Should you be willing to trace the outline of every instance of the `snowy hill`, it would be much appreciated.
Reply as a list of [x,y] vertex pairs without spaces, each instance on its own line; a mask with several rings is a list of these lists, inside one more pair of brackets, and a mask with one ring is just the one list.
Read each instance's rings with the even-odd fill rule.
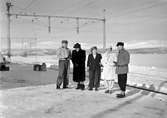
[[[32,55],[30,56],[35,55],[41,55],[39,56],[46,55],[56,55],[56,49],[28,49],[30,50],[26,49],[28,50],[13,49],[12,51],[12,55],[17,56],[15,55],[24,56]],[[128,49],[130,53],[135,54],[167,54],[167,48],[140,48],[136,49]],[[101,53],[103,53],[106,51],[103,49],[99,49],[100,54]],[[3,50],[3,54],[6,54],[7,50]],[[87,53],[88,53],[91,51],[87,49],[87,51],[86,49]]]

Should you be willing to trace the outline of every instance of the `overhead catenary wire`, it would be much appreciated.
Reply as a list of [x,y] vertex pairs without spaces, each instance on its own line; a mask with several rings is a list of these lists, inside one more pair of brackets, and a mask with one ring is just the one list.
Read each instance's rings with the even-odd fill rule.
[[[112,15],[112,17],[121,17],[132,14],[133,13],[134,13],[144,10],[152,8],[158,6],[165,5],[167,2],[165,1],[161,1],[160,4],[158,0],[158,2],[152,2],[154,1],[150,2],[149,1],[149,5],[144,5],[143,3],[143,6],[138,8],[126,10],[126,11],[119,14],[118,12],[118,15]],[[69,9],[74,9],[73,13],[74,12],[76,11],[77,13],[78,11],[79,10],[81,10],[80,7],[82,8],[86,8],[84,7],[90,4],[93,4],[99,1],[95,0],[92,0],[94,1],[88,1],[90,2],[86,1],[82,2],[84,1],[78,1],[77,3],[73,4],[69,7],[68,6],[65,10],[64,8],[63,11],[66,11],[67,8],[68,11],[67,12],[71,10]],[[32,0],[29,4],[28,6],[27,4],[27,7],[23,8],[22,9],[22,10],[27,8],[29,6],[30,6],[39,0]],[[73,6],[80,6],[79,9],[77,8],[76,10],[76,7]],[[111,9],[107,9],[108,11]]]
[[[51,30],[51,23],[50,19],[53,18],[68,19],[72,19],[76,20],[76,26],[77,24],[76,29],[77,34],[79,34],[80,24],[79,23],[80,21],[78,20],[97,20],[95,21],[105,22],[106,21],[105,18],[94,18],[90,17],[92,18],[88,17],[84,17],[70,16],[60,16],[50,15],[46,15],[34,14],[36,13],[32,14],[24,14],[12,13],[9,15],[13,16],[17,16],[28,17],[39,18],[37,17],[42,18],[48,18],[48,32],[52,31]],[[103,37],[104,35],[103,39],[104,43],[102,44],[104,44],[103,48],[105,48],[106,39],[104,39],[106,34],[103,34]],[[103,33],[106,33],[105,30],[104,31],[103,29]],[[104,23],[103,23],[103,25],[107,25]],[[104,29],[106,27],[102,28]]]
[[[167,3],[165,2],[160,2],[162,3],[156,2],[149,2],[149,5],[144,5],[141,7],[137,8],[130,10],[132,9],[126,10],[127,11],[120,13],[122,14],[116,15],[112,15],[111,14],[112,18],[117,18],[129,15],[133,13],[136,13],[140,11],[148,9],[154,7],[161,5],[166,5],[163,3]],[[87,2],[88,1],[81,2],[83,1],[78,1],[78,2],[74,4],[71,6],[73,10],[75,7],[72,6],[74,5],[78,5],[76,4],[80,5],[80,3],[83,8],[85,4],[89,4],[89,2],[91,2],[92,5],[94,3],[92,2],[96,3],[98,1],[91,1]],[[68,11],[70,11],[70,7],[69,6]],[[74,10],[77,11],[78,11],[78,9]],[[108,23],[110,20],[107,20]],[[108,9],[107,9],[108,11],[110,10]],[[110,19],[109,17],[108,19]],[[65,12],[65,9],[64,10]]]
[[19,13],[21,14],[17,13],[11,13],[10,15],[18,16],[31,17],[40,17],[47,18],[45,17],[58,18],[62,18],[75,19],[88,20],[95,20],[102,21],[105,19],[101,18],[89,17],[85,17],[71,16],[63,16],[49,15],[35,14],[25,14]]

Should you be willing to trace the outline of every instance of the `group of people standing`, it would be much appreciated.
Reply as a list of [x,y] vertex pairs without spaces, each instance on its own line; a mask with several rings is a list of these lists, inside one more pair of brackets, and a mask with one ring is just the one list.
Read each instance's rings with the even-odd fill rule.
[[76,43],[73,47],[74,49],[71,53],[71,51],[68,47],[68,41],[63,39],[62,43],[62,47],[57,50],[57,55],[59,59],[59,73],[57,79],[57,89],[60,89],[60,87],[63,83],[63,89],[68,88],[70,61],[71,60],[73,64],[73,81],[78,83],[76,89],[79,89],[84,90],[85,88],[84,82],[86,77],[86,70],[86,66],[89,73],[89,81],[88,90],[92,91],[95,87],[95,91],[97,91],[100,86],[100,80],[102,79],[104,80],[106,85],[106,89],[105,93],[109,93],[111,94],[115,79],[118,78],[118,84],[121,90],[121,93],[116,95],[119,99],[125,97],[126,85],[127,81],[128,65],[130,60],[130,56],[129,52],[124,49],[124,43],[122,42],[118,42],[116,46],[118,50],[117,53],[113,53],[112,47],[110,48],[102,55],[97,51],[97,47],[95,46],[91,48],[91,52],[88,56],[87,63],[87,65],[85,65],[86,59],[86,51],[82,49],[80,43]]

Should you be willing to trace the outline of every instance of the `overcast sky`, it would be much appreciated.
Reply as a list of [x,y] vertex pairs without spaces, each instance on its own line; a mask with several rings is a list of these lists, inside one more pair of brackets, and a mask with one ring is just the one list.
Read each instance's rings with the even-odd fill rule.
[[[107,28],[107,47],[114,46],[117,41],[125,41],[127,49],[128,48],[157,47],[167,45],[167,0],[11,0],[12,4],[14,5],[11,10],[11,12],[16,13],[25,13],[34,14],[32,13],[40,14],[72,16],[77,16],[92,17],[103,18],[103,9],[106,9]],[[102,26],[102,22],[87,20],[80,21],[80,31],[77,35],[76,28],[76,20],[64,19],[51,19],[51,33],[48,33],[48,20],[41,18],[29,18],[12,16],[11,20],[11,27],[12,47],[15,48],[38,47],[39,48],[56,48],[60,45],[60,41],[64,39],[69,40],[71,46],[76,42],[81,42],[84,48],[89,48],[92,46],[97,45],[98,47],[102,47],[103,32]],[[1,0],[1,20],[0,24],[1,28],[1,47],[6,47],[6,21],[5,12],[6,14],[5,2],[8,0]],[[37,38],[37,41],[34,39]]]

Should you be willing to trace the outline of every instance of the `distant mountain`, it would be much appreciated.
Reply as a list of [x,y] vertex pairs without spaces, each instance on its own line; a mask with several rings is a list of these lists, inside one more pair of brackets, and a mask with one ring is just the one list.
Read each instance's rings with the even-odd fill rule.
[[[34,56],[33,55],[35,56],[36,55],[56,55],[56,49],[29,49],[23,50],[17,49],[13,49],[12,51],[12,55],[14,56],[18,55],[21,56],[25,56],[25,57],[30,55]],[[135,54],[167,54],[167,48],[163,48],[159,47],[161,48],[147,48],[131,49],[127,49],[130,53]],[[99,49],[100,54],[101,53],[104,53],[107,49]],[[5,54],[7,53],[7,50],[3,50],[2,53]],[[88,54],[89,52],[90,54],[90,50],[86,50]],[[114,51],[115,53],[115,50]]]
[[167,54],[167,47],[161,48],[163,47],[158,47],[160,48],[145,48],[133,49],[129,49],[130,53],[139,54]]
[[[163,47],[160,47],[156,48],[145,48],[131,49],[127,49],[130,53],[135,54],[167,54],[167,47],[161,48]],[[100,49],[99,51],[100,53],[104,53],[106,51],[104,50],[108,50],[107,49],[103,50],[105,49]],[[114,51],[115,51],[115,50],[114,49]]]

